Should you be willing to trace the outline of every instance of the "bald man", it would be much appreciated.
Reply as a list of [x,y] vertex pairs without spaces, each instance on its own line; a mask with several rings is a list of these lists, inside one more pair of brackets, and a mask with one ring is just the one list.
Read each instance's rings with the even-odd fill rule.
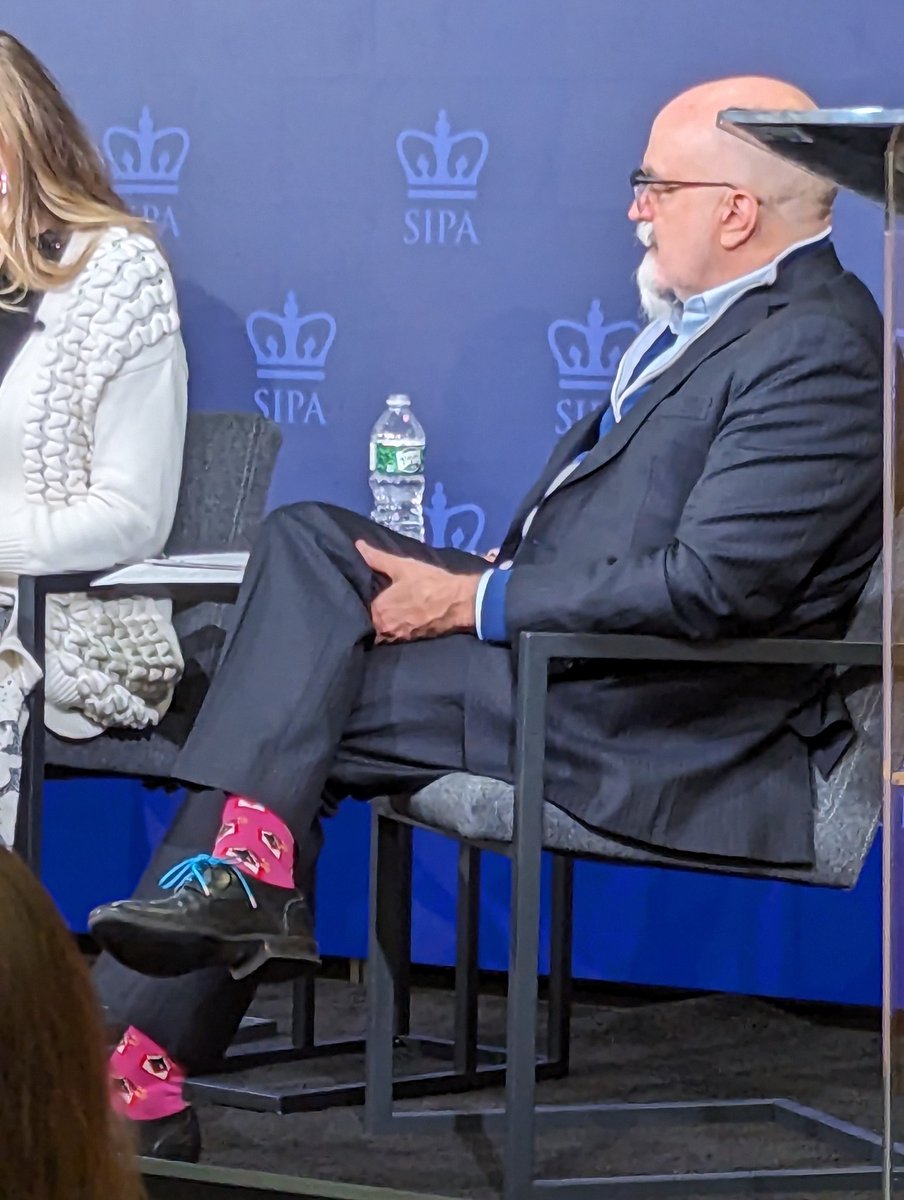
[[[306,898],[323,798],[405,792],[456,770],[512,780],[514,655],[521,631],[618,632],[697,640],[747,636],[840,637],[880,547],[882,341],[880,316],[866,288],[840,266],[830,239],[831,186],[716,128],[717,113],[727,107],[810,109],[812,100],[779,81],[746,77],[693,88],[667,105],[653,125],[628,212],[646,249],[637,278],[649,323],[623,357],[606,410],[592,414],[565,435],[519,507],[493,567],[466,552],[430,549],[338,507],[306,503],[277,510],[267,519],[250,560],[231,631],[210,691],[172,773],[194,789],[136,898],[96,909],[90,928],[107,951],[96,976],[107,1006],[128,1029],[112,1064],[128,1114],[142,1121],[144,1149],[186,1157],[197,1148],[195,1120],[180,1093],[185,1072],[207,1066],[225,1049],[253,992],[257,970],[272,956],[315,964],[318,953]],[[832,672],[806,668],[708,666],[698,672],[658,664],[599,670],[576,662],[562,666],[549,688],[547,798],[596,830],[667,850],[777,863],[809,863],[813,856],[812,779],[831,772],[852,736]]]

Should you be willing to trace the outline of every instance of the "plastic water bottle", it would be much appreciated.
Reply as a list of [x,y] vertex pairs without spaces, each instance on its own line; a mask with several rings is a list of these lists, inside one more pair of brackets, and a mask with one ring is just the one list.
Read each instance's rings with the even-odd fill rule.
[[374,502],[371,518],[384,526],[423,542],[425,534],[423,517],[425,433],[411,409],[408,395],[396,394],[389,396],[384,410],[374,426],[370,437],[370,473],[369,480]]

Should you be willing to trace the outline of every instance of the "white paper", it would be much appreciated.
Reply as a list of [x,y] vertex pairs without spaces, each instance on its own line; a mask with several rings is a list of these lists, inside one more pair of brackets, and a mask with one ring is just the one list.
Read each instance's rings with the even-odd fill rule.
[[92,587],[98,587],[127,584],[241,583],[248,558],[248,552],[223,552],[168,556],[150,559],[120,568],[93,581]]

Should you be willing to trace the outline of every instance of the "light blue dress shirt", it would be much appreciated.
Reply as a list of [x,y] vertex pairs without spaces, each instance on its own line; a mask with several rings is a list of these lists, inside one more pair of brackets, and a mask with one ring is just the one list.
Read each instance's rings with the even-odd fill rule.
[[[610,394],[610,403],[615,421],[619,421],[629,399],[638,389],[646,387],[680,356],[703,332],[714,324],[741,296],[755,288],[774,285],[781,264],[787,257],[807,247],[829,241],[832,231],[829,227],[819,234],[789,246],[765,266],[738,278],[691,297],[675,309],[670,319],[650,322],[641,332],[622,357]],[[511,562],[505,562],[487,571],[481,576],[476,597],[475,625],[478,639],[505,643],[508,639],[505,621],[505,590],[510,578]],[[675,334],[675,341],[634,377],[634,371],[649,349],[667,328]],[[544,501],[568,477],[578,464],[583,455],[567,466],[554,480],[544,495]],[[524,522],[522,537],[526,534],[537,512],[535,507]]]

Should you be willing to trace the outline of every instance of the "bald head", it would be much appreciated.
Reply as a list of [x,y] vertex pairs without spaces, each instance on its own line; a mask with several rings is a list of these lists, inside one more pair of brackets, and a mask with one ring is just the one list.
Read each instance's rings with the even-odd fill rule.
[[682,93],[665,106],[654,122],[651,139],[673,142],[694,178],[723,178],[752,192],[769,205],[762,218],[767,222],[777,220],[790,226],[793,233],[815,229],[827,220],[835,194],[834,186],[760,146],[746,141],[719,128],[717,122],[718,114],[725,109],[736,108],[767,110],[809,111],[817,107],[812,98],[800,89],[783,81],[767,77],[745,76],[713,81],[697,86]]
[[812,99],[798,88],[776,79],[752,76],[718,80],[689,89],[668,103],[654,120],[642,166],[650,182],[638,190],[628,215],[639,224],[640,239],[649,249],[639,277],[646,310],[652,312],[648,299],[668,306],[761,268],[795,243],[817,236],[828,227],[835,187],[766,149],[717,127],[718,113],[729,108],[806,111],[816,107]]

